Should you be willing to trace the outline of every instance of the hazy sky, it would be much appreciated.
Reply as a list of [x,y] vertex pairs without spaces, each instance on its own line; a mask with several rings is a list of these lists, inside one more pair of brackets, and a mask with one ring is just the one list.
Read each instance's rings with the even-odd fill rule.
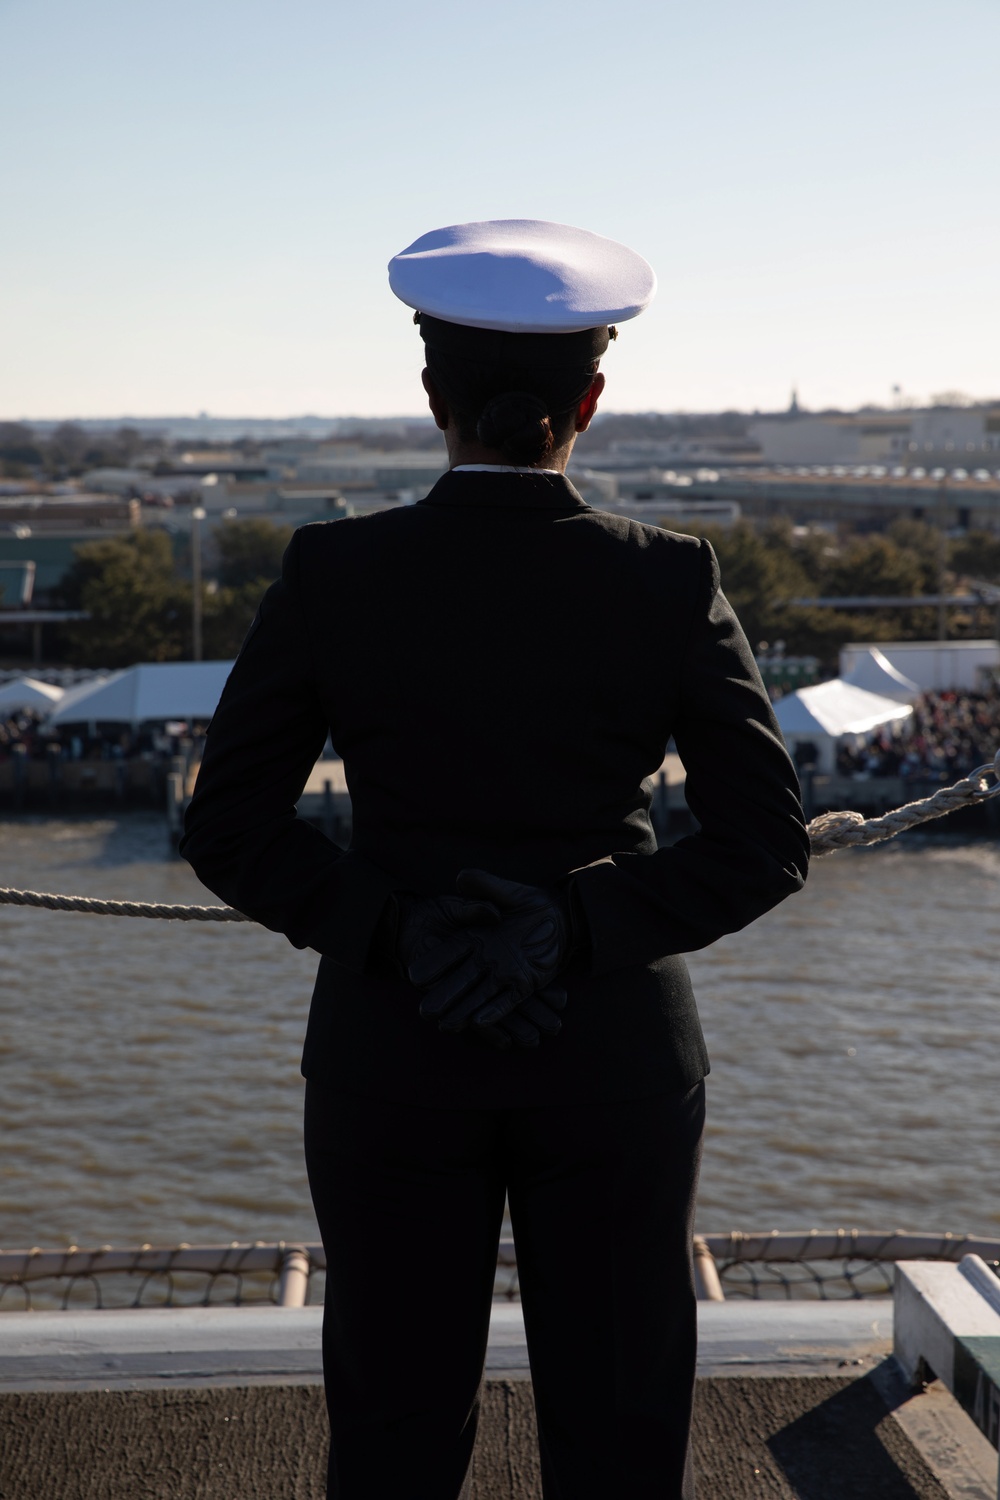
[[682,0],[509,0],[501,7],[468,0],[87,0],[0,0],[0,417],[150,414],[383,414],[421,411],[419,337],[386,284],[386,260],[422,232],[442,224],[486,217],[542,217],[584,226],[631,244],[655,265],[661,288],[651,311],[624,329],[604,361],[612,410],[786,406],[793,381],[808,406],[890,400],[894,383],[918,399],[949,388],[1000,395],[1000,3],[996,0]]

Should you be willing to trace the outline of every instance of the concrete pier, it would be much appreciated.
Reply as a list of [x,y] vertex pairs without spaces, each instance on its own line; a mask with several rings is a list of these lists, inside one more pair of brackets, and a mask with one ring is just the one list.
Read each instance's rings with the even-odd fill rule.
[[[326,1437],[321,1380],[320,1309],[219,1308],[11,1313],[0,1316],[0,1495],[6,1500],[321,1500]],[[882,1300],[833,1303],[702,1303],[695,1445],[700,1500],[735,1500],[762,1496],[785,1500],[992,1500],[988,1471],[996,1456],[947,1393],[935,1388],[914,1397],[890,1355],[893,1335],[891,1303]],[[520,1305],[498,1302],[494,1306],[480,1434],[474,1464],[470,1500],[541,1500],[530,1380]],[[413,1356],[413,1379],[420,1379],[420,1353]]]

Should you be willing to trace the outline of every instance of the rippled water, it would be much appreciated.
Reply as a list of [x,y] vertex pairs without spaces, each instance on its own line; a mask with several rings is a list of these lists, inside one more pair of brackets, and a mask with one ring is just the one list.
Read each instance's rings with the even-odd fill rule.
[[[1000,1233],[996,1148],[1000,1131],[1000,846],[927,842],[834,856],[817,863],[806,890],[751,929],[690,960],[714,1063],[709,1088],[710,1122],[698,1221],[706,1229],[865,1225]],[[0,912],[0,1007],[1,1246],[316,1238],[301,1155],[299,1051],[316,958],[253,926],[198,927],[1,907]],[[169,855],[160,816],[133,814],[97,821],[0,820],[0,885],[181,902],[207,899],[187,865]]]

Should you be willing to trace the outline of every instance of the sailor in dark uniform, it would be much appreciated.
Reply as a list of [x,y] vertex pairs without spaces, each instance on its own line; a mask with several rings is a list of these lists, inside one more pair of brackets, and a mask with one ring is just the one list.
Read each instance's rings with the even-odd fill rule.
[[[692,1222],[708,1062],[683,955],[743,927],[803,884],[808,850],[794,775],[747,643],[721,591],[710,545],[589,508],[563,473],[576,435],[589,424],[604,382],[597,368],[613,325],[643,310],[655,287],[649,266],[627,248],[586,232],[529,220],[453,226],[421,238],[390,265],[391,287],[416,313],[426,350],[425,389],[452,467],[416,506],[299,529],[237,659],[212,725],[181,848],[207,886],[247,914],[321,956],[305,1045],[307,1163],[328,1265],[323,1357],[332,1434],[328,1495],[339,1500],[457,1500],[473,1448],[498,1240],[507,1197],[516,1242],[546,1500],[674,1500],[694,1494],[687,1448],[695,1358]],[[352,842],[343,850],[295,815],[295,803],[329,733],[344,762],[354,808]],[[674,735],[698,832],[659,850],[650,823],[651,782]]]

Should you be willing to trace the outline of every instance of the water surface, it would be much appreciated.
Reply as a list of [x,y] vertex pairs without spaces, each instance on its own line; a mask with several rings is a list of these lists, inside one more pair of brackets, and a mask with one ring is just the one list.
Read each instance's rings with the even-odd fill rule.
[[[1000,846],[927,841],[835,855],[817,862],[805,891],[751,928],[690,959],[713,1061],[699,1225],[708,1230],[858,1226],[1000,1233],[995,1147],[1000,1135]],[[195,926],[0,907],[0,1126],[3,1142],[1,1246],[317,1238],[301,1155],[299,1054],[316,959],[257,926]],[[0,885],[170,902],[210,901],[187,865],[169,855],[161,816],[134,813],[89,821],[12,818],[0,822]]]

